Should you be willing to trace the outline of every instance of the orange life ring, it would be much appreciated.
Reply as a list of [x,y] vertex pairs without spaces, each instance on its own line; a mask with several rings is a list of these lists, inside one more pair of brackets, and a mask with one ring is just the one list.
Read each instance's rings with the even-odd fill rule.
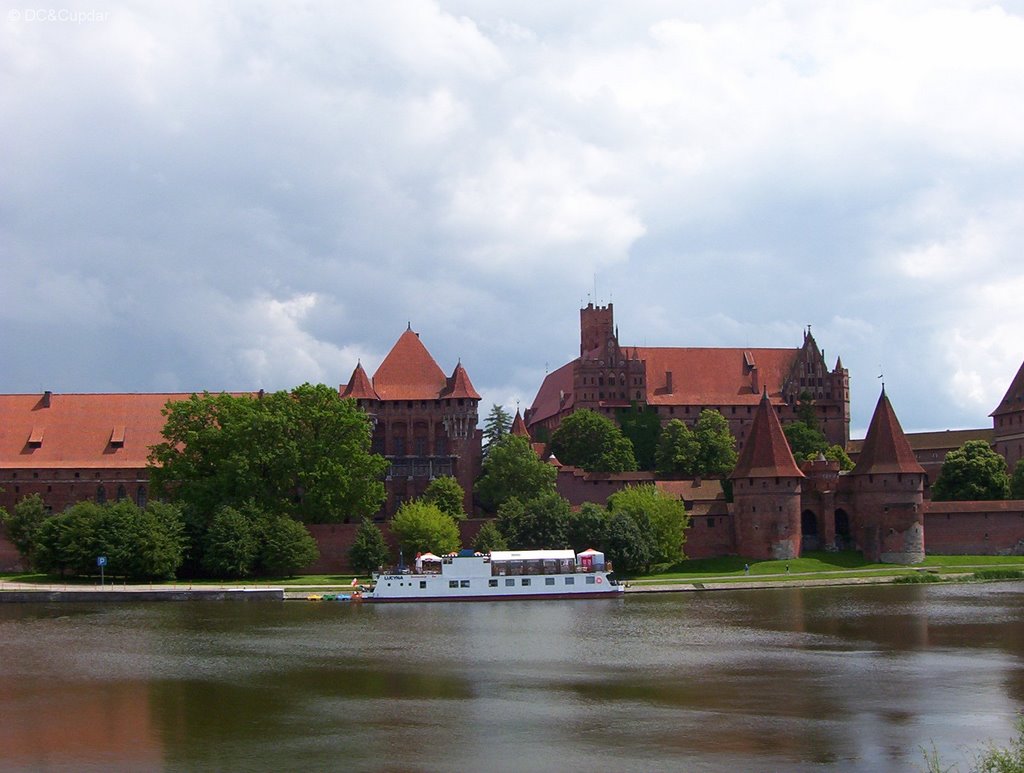
[[602,579],[601,577],[597,577],[597,583],[600,584],[604,581]]

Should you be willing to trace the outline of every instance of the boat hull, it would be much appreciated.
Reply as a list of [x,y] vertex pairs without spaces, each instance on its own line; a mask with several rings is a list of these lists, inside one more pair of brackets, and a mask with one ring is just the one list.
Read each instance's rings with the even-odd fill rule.
[[481,595],[445,596],[389,597],[364,596],[362,603],[399,603],[422,602],[482,602],[532,600],[580,600],[622,598],[624,594],[623,590],[610,590],[606,591],[583,593],[543,593],[508,595]]

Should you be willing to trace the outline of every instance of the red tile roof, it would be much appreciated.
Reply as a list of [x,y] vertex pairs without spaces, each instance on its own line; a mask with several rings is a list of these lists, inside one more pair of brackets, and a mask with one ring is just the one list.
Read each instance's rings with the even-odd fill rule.
[[778,477],[805,477],[796,463],[784,434],[776,412],[765,392],[758,406],[747,438],[731,478]]
[[[0,394],[0,469],[50,468],[140,468],[146,465],[150,446],[161,442],[164,417],[161,412],[166,403],[189,398],[192,393],[123,393],[119,394],[50,394],[48,407],[44,407],[45,400],[38,394]],[[36,444],[28,442],[33,436],[38,440]]]
[[563,410],[570,410],[573,405],[573,369],[576,359],[547,374],[535,398],[530,411],[530,419],[531,425],[556,415]]
[[344,386],[341,395],[344,398],[366,399],[379,400],[379,397],[372,387],[370,380],[360,363],[358,363],[347,385]]
[[995,416],[1007,413],[1019,411],[1024,411],[1024,362],[1021,366],[1000,403],[990,416]]
[[447,386],[447,378],[420,340],[418,335],[409,328],[403,333],[378,368],[373,377],[373,390],[384,400],[437,399]]
[[874,412],[855,467],[849,474],[854,475],[872,474],[915,473],[924,474],[924,469],[918,462],[908,440],[901,427],[889,400],[883,388]]
[[460,361],[440,396],[442,398],[466,398],[480,400],[480,396],[474,388],[465,369]]
[[[682,347],[635,347],[640,359],[646,361],[647,386],[647,402],[653,405],[728,405],[743,404],[756,405],[761,399],[762,388],[767,386],[770,396],[781,398],[782,385],[799,353],[799,349],[686,348]],[[758,386],[754,388],[748,361],[756,367]],[[666,390],[666,372],[672,372],[672,393]]]

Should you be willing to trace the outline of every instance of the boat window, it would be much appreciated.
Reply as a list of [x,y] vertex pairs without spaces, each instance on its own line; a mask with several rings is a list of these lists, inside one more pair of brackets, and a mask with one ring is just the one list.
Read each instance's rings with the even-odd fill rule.
[[427,585],[426,581],[421,581],[419,582],[419,586],[421,589],[425,589]]
[[552,577],[548,577],[546,578],[545,579],[545,584],[548,585],[554,585],[556,580]]
[[456,580],[450,580],[449,583],[449,588],[458,588],[460,583]]
[[470,581],[468,580],[464,580],[460,581],[460,586],[463,588],[469,588],[470,586]]
[[530,578],[522,578],[521,582],[522,586],[529,586],[531,583]]
[[506,587],[514,586],[516,581],[512,578],[506,578],[505,583]]
[[574,585],[575,581],[575,577],[565,577],[565,584],[568,585]]
[[595,577],[592,575],[587,575],[585,580],[587,584],[594,584],[596,581]]
[[498,585],[498,580],[496,579],[490,579],[489,582],[489,587],[497,587]]

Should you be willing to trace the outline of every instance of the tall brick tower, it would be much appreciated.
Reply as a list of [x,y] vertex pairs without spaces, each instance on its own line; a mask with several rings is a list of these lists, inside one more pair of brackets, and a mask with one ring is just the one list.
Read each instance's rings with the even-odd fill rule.
[[611,304],[596,307],[591,303],[580,310],[581,343],[579,359],[573,363],[573,400],[575,408],[589,408],[612,418],[616,409],[628,408],[633,403],[643,403],[646,399],[646,371],[644,362],[638,357],[635,347],[631,352],[620,347]]
[[851,500],[854,506],[852,533],[866,560],[905,564],[917,563],[925,559],[923,493],[925,471],[916,458],[893,410],[883,387],[856,466],[849,474],[852,485]]
[[737,549],[740,555],[758,559],[791,559],[799,556],[801,539],[801,482],[804,476],[795,461],[776,413],[765,390],[754,417],[748,438],[735,468],[730,477],[733,483],[733,520],[735,525]]

